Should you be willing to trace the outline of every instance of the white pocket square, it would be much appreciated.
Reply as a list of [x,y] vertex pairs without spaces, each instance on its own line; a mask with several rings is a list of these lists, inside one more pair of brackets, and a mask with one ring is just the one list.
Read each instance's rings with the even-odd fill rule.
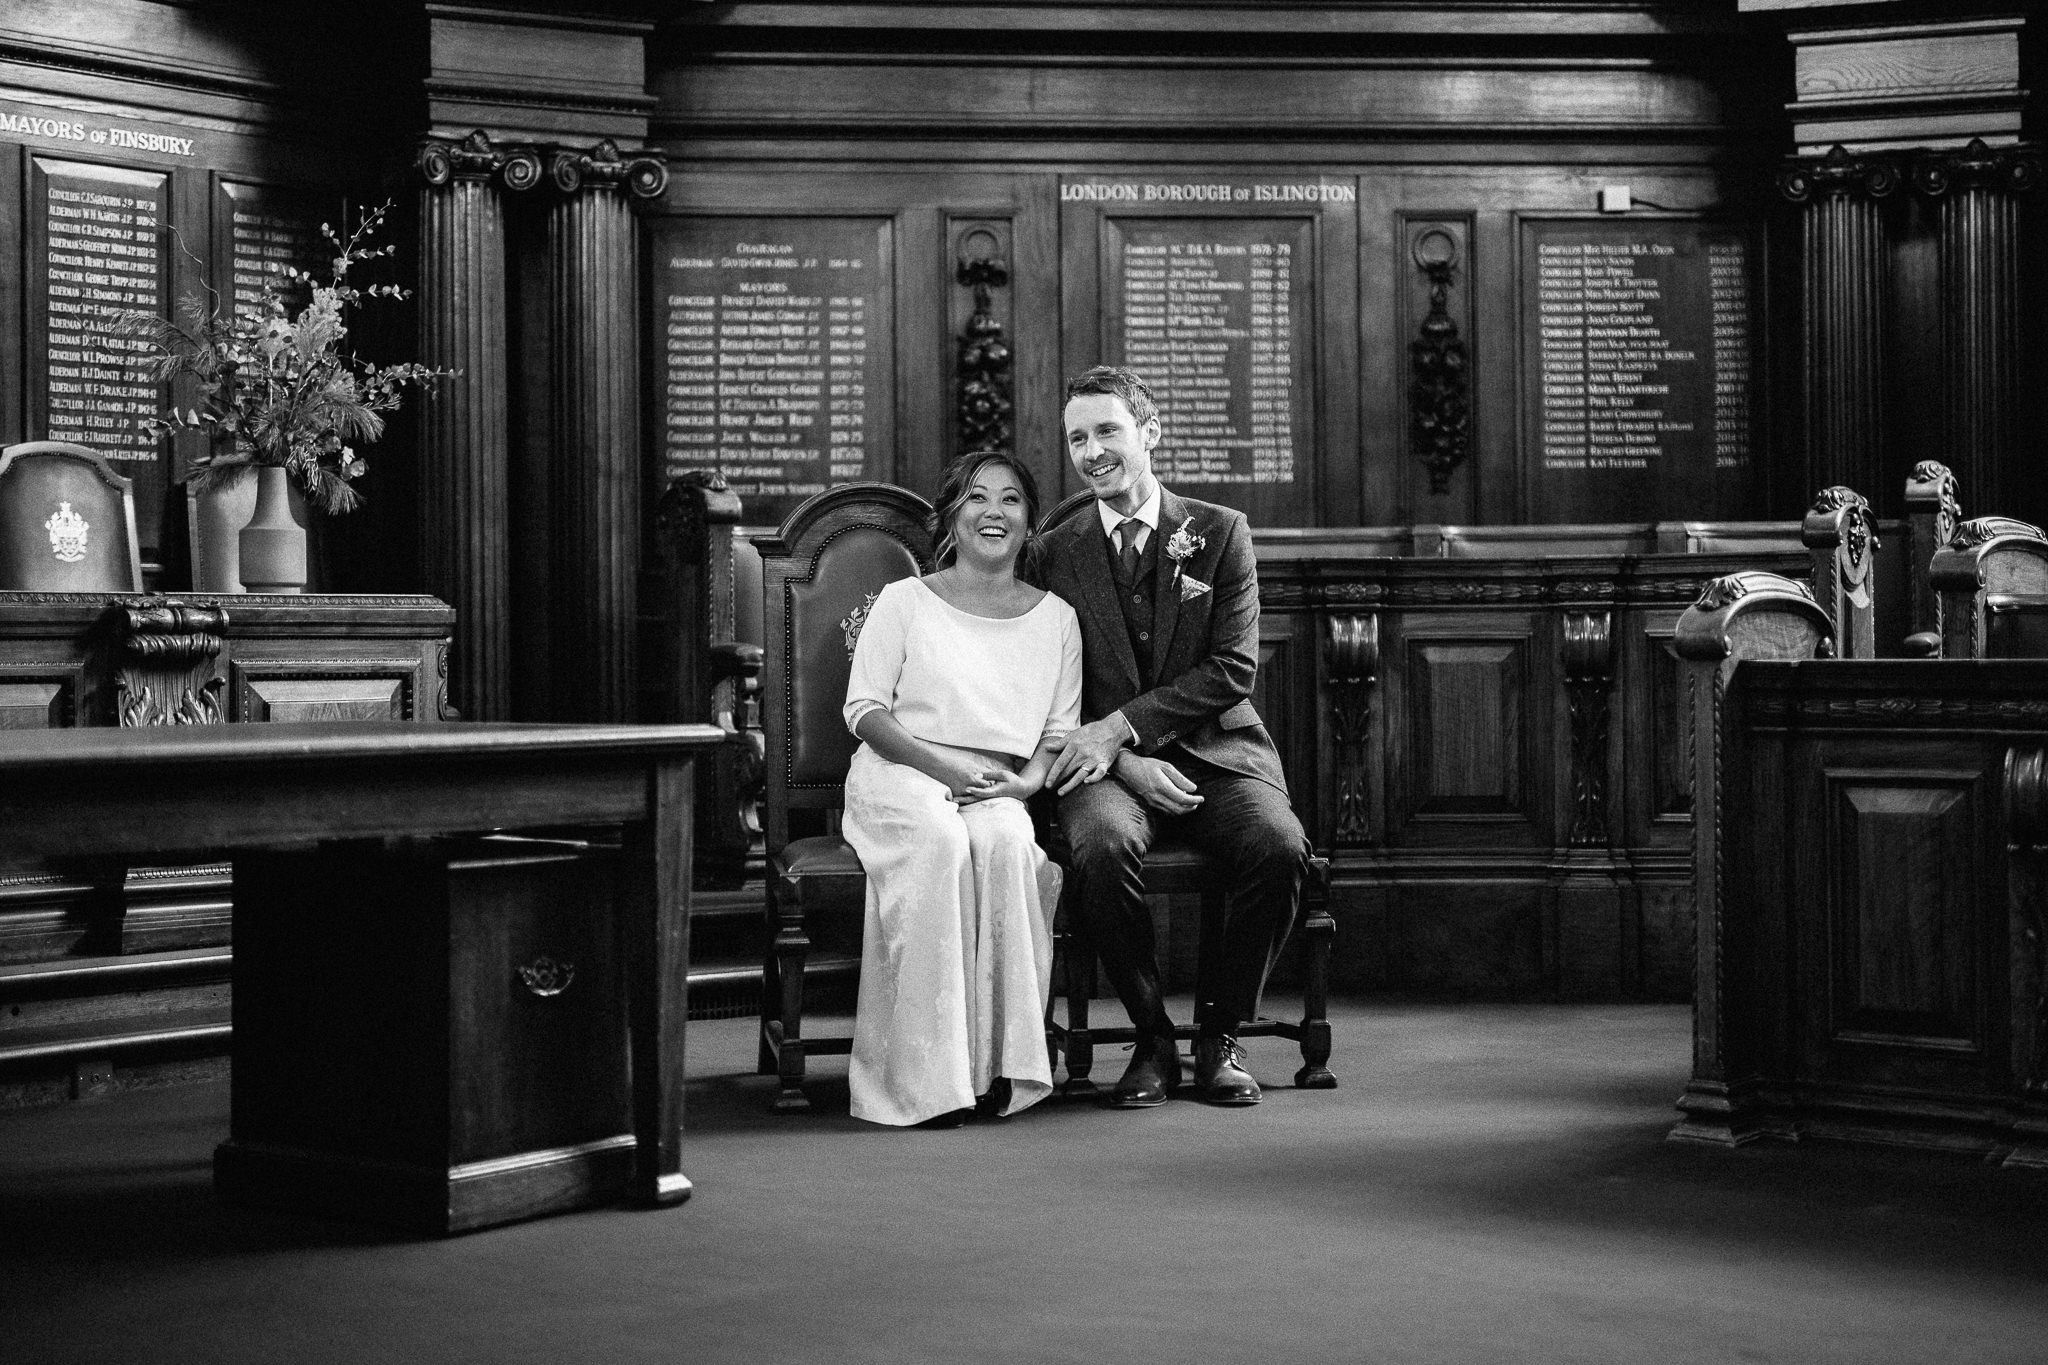
[[1211,592],[1211,585],[1193,577],[1183,574],[1180,580],[1180,600],[1185,602],[1201,595]]

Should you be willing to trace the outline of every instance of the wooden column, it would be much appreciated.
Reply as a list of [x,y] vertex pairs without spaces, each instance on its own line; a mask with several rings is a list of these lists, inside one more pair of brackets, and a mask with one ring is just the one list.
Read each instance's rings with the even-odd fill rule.
[[1878,487],[1883,483],[1883,412],[1888,282],[1885,233],[1880,202],[1898,188],[1902,177],[1891,159],[1852,157],[1838,145],[1823,158],[1795,160],[1779,177],[1781,193],[1804,206],[1802,353],[1805,402],[1804,425],[1808,486]]
[[550,316],[555,390],[550,463],[550,617],[554,625],[551,715],[560,720],[625,721],[635,712],[636,579],[641,555],[640,351],[636,233],[629,200],[659,197],[667,182],[666,168],[651,155],[624,156],[606,141],[588,152],[555,151],[551,175],[560,196],[549,219]]
[[421,194],[420,359],[455,374],[423,409],[418,498],[423,586],[457,611],[451,692],[464,719],[505,720],[511,716],[505,233],[499,186],[524,191],[540,181],[541,160],[531,148],[499,148],[479,131],[458,143],[433,138],[423,142],[415,164],[426,182]]
[[2013,147],[1991,148],[1974,139],[1965,150],[1927,157],[1914,168],[1915,187],[1939,200],[1939,288],[1942,311],[1943,401],[1948,446],[1941,454],[1981,506],[1997,509],[2006,506],[2002,474],[2015,457],[2015,415],[2020,296],[2018,195],[2040,182],[2040,165],[2030,150]]

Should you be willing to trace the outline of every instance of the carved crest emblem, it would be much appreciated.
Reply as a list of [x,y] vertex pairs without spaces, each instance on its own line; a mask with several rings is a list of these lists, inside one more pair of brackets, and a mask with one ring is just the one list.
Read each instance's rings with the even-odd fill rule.
[[58,560],[67,563],[76,563],[86,558],[89,529],[89,523],[74,511],[69,501],[61,501],[58,510],[43,523],[49,534],[53,553]]
[[849,661],[853,658],[859,635],[872,609],[879,597],[879,590],[866,595],[864,602],[840,622],[844,635],[845,649]]

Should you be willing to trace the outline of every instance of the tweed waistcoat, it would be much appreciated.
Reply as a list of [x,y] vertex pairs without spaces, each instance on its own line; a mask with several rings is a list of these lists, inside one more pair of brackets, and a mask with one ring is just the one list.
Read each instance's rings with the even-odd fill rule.
[[1117,598],[1140,675],[1148,686],[1154,682],[1154,653],[1151,635],[1154,617],[1159,535],[1156,530],[1148,536],[1139,558],[1135,578],[1124,575],[1113,541],[1105,537],[1102,542],[1117,588]]

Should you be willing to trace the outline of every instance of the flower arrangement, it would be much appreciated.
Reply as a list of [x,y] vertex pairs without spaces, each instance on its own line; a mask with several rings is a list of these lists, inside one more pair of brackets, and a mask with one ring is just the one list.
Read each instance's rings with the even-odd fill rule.
[[[330,514],[348,512],[362,501],[352,483],[368,466],[356,447],[376,442],[384,430],[384,414],[398,408],[409,385],[429,393],[435,381],[451,373],[417,363],[373,365],[346,349],[348,312],[371,298],[404,299],[409,292],[394,284],[359,285],[350,280],[351,269],[396,250],[365,245],[393,207],[389,202],[365,215],[345,240],[324,222],[320,230],[335,251],[328,277],[286,266],[265,280],[259,304],[223,318],[219,293],[207,285],[205,299],[190,294],[180,303],[185,326],[140,310],[122,313],[112,322],[115,334],[141,338],[149,348],[148,371],[159,383],[188,375],[197,381],[198,403],[143,422],[153,433],[203,432],[206,449],[192,458],[189,479],[199,492],[226,485],[258,466],[283,467],[314,504]],[[295,313],[291,304],[300,296],[307,300]]]

